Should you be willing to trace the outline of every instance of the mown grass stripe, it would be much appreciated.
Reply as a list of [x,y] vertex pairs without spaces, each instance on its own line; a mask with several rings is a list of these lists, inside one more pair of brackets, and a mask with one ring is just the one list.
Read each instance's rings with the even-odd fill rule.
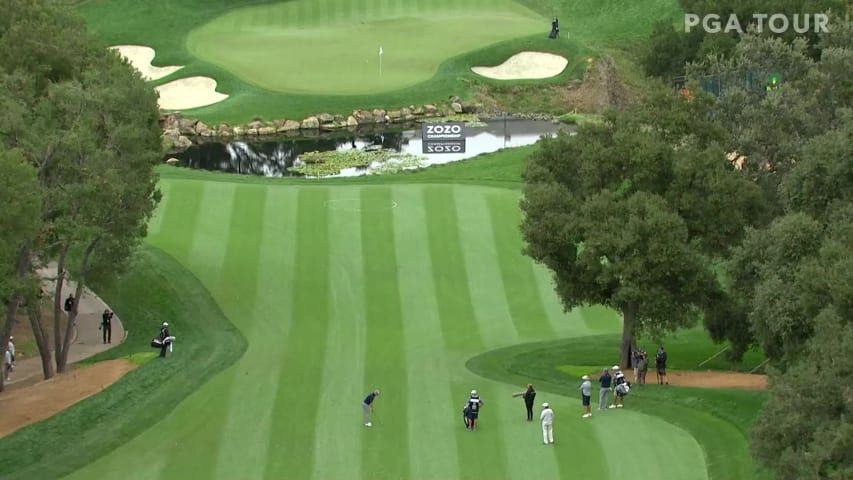
[[436,287],[440,319],[446,348],[454,352],[478,352],[484,348],[476,320],[469,290],[469,283],[464,266],[464,258],[460,246],[454,192],[453,186],[424,186],[423,191],[423,200],[426,210],[429,246],[429,253],[433,261],[433,281]]
[[[456,421],[458,426],[455,430],[459,462],[460,478],[465,479],[500,478],[514,478],[508,476],[505,454],[507,448],[506,442],[511,440],[506,437],[504,424],[499,413],[501,406],[506,400],[502,397],[507,394],[504,386],[478,378],[473,377],[462,380],[455,378],[448,388],[456,403],[452,413],[448,412]],[[462,414],[462,409],[472,389],[476,389],[484,402],[475,431],[465,430]]]
[[[599,439],[598,451],[604,455],[611,478],[622,478],[642,472],[645,478],[677,478],[681,480],[708,480],[708,472],[702,448],[695,439],[686,431],[668,424],[663,420],[643,414],[620,411],[608,411],[607,422],[597,426]],[[644,446],[644,448],[633,448],[619,449],[611,447],[625,440],[622,431],[633,431],[630,443]],[[659,435],[656,424],[665,425],[666,436]]]
[[[188,269],[192,271],[203,285],[216,297],[223,283],[222,273],[228,251],[229,230],[233,211],[236,187],[232,184],[216,185],[212,183],[204,183],[201,199],[200,211],[196,218],[195,226],[191,230],[191,245],[187,261]],[[209,415],[201,428],[206,432],[201,441],[194,441],[188,447],[170,450],[166,457],[165,472],[169,475],[187,475],[200,471],[210,471],[210,462],[206,460],[205,452],[218,447],[218,438],[223,428],[224,420],[223,414],[227,411],[228,396],[217,396],[204,403],[204,409]],[[180,356],[181,325],[171,321],[170,332],[178,338],[176,349]],[[226,373],[215,380],[227,382],[230,374]],[[152,325],[152,337],[156,332],[157,325]],[[185,224],[182,228],[185,234],[188,230]],[[209,390],[199,394],[206,395]]]
[[515,196],[493,194],[488,196],[488,202],[501,273],[510,310],[517,331],[522,339],[529,340],[553,338],[555,333],[545,313],[536,283],[532,264],[529,258],[522,255],[522,243],[518,225],[520,224],[518,201]]
[[486,347],[493,348],[518,342],[518,336],[506,298],[506,292],[498,263],[497,248],[493,232],[492,220],[483,190],[469,187],[455,187],[454,192],[456,200],[456,213],[459,220],[459,239],[463,254],[465,270],[469,281],[471,297],[478,329]]
[[353,399],[353,409],[358,411],[363,396],[373,388],[378,388],[384,392],[377,401],[374,428],[364,428],[362,434],[363,442],[361,476],[366,479],[383,478],[409,478],[408,410],[411,399],[407,390],[406,359],[405,353],[407,346],[404,341],[397,264],[393,254],[395,238],[390,189],[386,187],[362,187],[361,192],[361,229],[362,253],[364,265],[365,301],[367,320],[367,341],[364,386],[361,398]]
[[205,183],[197,181],[182,181],[178,180],[174,182],[174,188],[170,188],[170,208],[162,210],[161,228],[157,235],[150,236],[148,241],[167,251],[180,262],[186,265],[192,246],[192,235],[187,235],[187,225],[195,225],[200,212],[204,190]]
[[[205,183],[201,203],[201,212],[197,217],[192,233],[192,241],[187,262],[188,267],[196,275],[215,298],[222,298],[217,295],[221,290],[220,270],[224,259],[226,247],[225,241],[228,237],[228,229],[233,209],[234,194],[236,186],[232,184],[213,182]],[[186,225],[181,228],[186,235]]]
[[426,218],[422,195],[418,187],[393,187],[391,196],[398,206],[394,211],[395,255],[400,274],[398,278],[400,291],[404,337],[406,350],[407,387],[409,392],[417,392],[418,407],[409,410],[408,421],[411,426],[408,431],[410,471],[410,479],[451,479],[460,477],[455,431],[460,426],[452,414],[456,402],[444,387],[451,375],[447,355],[435,355],[443,343],[435,287],[432,274],[432,259],[428,253]]
[[323,371],[326,354],[325,342],[329,319],[328,301],[330,288],[328,275],[329,223],[328,213],[325,203],[328,199],[328,190],[324,188],[303,188],[298,191],[294,276],[296,280],[291,291],[286,292],[293,297],[292,323],[280,361],[283,366],[276,395],[270,441],[270,450],[267,458],[265,478],[308,478],[313,470],[314,458],[314,438],[320,388],[319,379]]
[[[236,191],[234,205],[237,214],[231,216],[227,253],[222,272],[223,281],[231,284],[232,293],[224,311],[242,330],[249,340],[248,350],[237,364],[227,371],[230,394],[215,462],[199,471],[199,476],[218,479],[229,479],[243,476],[256,478],[261,475],[267,451],[272,403],[276,378],[273,374],[276,368],[257,370],[254,365],[263,364],[259,357],[276,351],[276,342],[262,342],[263,338],[273,338],[268,325],[262,318],[265,295],[263,285],[270,281],[268,267],[287,251],[272,251],[263,248],[268,218],[267,208],[275,209],[267,197],[268,188],[256,186],[239,186]],[[212,473],[206,470],[215,467]],[[253,446],[246,450],[245,445]]]
[[363,395],[366,339],[365,292],[364,269],[361,254],[361,231],[360,200],[357,187],[344,187],[330,190],[328,213],[330,223],[329,282],[331,287],[329,299],[330,324],[326,341],[326,356],[318,407],[322,413],[317,419],[315,446],[316,453],[312,477],[316,479],[351,478],[361,467],[361,425],[356,407],[357,400]]

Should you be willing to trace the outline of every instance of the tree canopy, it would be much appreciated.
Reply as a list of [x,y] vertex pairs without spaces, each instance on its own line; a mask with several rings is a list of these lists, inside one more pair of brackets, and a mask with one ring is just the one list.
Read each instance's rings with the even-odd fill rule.
[[[93,276],[114,273],[121,270],[146,232],[145,226],[159,199],[154,168],[161,158],[159,115],[156,93],[128,63],[86,31],[85,24],[62,3],[45,0],[0,0],[0,141],[0,147],[12,151],[35,173],[36,185],[29,187],[38,195],[39,207],[34,217],[36,230],[16,240],[14,265],[24,265],[29,276],[41,266],[57,262],[56,276],[60,279],[70,276],[79,282],[75,297]],[[54,321],[54,352],[58,372],[64,370],[76,315],[76,307],[71,313],[65,332],[59,330],[60,321]],[[61,282],[56,283],[54,316],[63,315],[59,303],[62,299]],[[13,321],[16,303],[7,308],[6,325]],[[38,346],[42,352],[49,347],[45,338]],[[26,292],[16,290],[15,295],[22,298]]]
[[693,100],[660,93],[633,111],[609,115],[604,124],[581,127],[577,135],[562,134],[541,141],[541,147],[529,160],[525,176],[522,233],[527,244],[526,253],[552,270],[558,294],[567,310],[582,304],[605,304],[621,312],[625,316],[620,359],[625,365],[636,332],[659,333],[695,323],[710,293],[718,288],[709,260],[742,236],[746,225],[756,222],[761,215],[762,197],[758,188],[731,165],[717,141],[721,132],[702,112],[709,100],[706,96]]

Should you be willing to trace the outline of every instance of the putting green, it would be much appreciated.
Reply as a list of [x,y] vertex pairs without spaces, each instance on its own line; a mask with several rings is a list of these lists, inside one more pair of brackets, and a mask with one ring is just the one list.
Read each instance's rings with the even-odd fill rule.
[[[196,57],[226,69],[246,82],[272,91],[319,94],[365,94],[396,90],[423,82],[434,76],[440,64],[451,57],[505,40],[536,34],[548,34],[548,19],[510,0],[295,0],[288,2],[233,10],[190,32],[187,38],[187,47]],[[380,75],[380,45],[383,50]]]
[[[626,409],[582,420],[578,399],[540,391],[537,401],[549,401],[557,411],[554,447],[543,448],[538,423],[526,423],[521,402],[509,395],[520,387],[482,379],[464,367],[467,359],[480,352],[519,343],[619,331],[619,317],[604,309],[581,309],[565,315],[552,290],[547,272],[520,254],[518,191],[471,186],[427,185],[284,186],[166,179],[161,182],[165,200],[150,227],[150,242],[166,250],[197,276],[248,341],[248,350],[237,363],[212,379],[154,427],[67,478],[177,479],[290,478],[336,479],[569,478],[623,479],[641,471],[644,478],[704,480],[708,477],[702,447],[685,430],[657,418]],[[477,388],[486,402],[477,433],[462,428],[461,405],[471,388]],[[360,401],[371,388],[381,388],[372,429],[362,426]]]

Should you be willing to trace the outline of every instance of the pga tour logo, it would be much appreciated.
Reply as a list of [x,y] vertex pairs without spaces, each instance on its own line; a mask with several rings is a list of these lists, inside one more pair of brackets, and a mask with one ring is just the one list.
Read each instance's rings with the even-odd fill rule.
[[[756,29],[759,33],[765,31],[765,25],[772,33],[785,33],[792,29],[797,33],[805,33],[811,31],[816,33],[828,31],[829,18],[827,14],[794,14],[790,16],[779,13],[774,14],[756,13],[752,15],[752,23],[756,25]],[[685,32],[689,33],[693,28],[699,26],[707,33],[725,33],[736,32],[741,34],[745,32],[738,17],[734,14],[729,15],[727,20],[723,22],[721,16],[717,14],[709,14],[701,17],[697,14],[687,13],[684,18]]]

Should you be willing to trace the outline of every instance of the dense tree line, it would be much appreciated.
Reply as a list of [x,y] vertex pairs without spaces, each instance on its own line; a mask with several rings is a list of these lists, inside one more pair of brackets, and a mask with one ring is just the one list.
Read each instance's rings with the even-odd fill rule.
[[[63,278],[77,280],[76,299],[88,281],[120,272],[145,233],[146,223],[159,199],[154,168],[160,158],[159,112],[154,91],[148,87],[138,73],[86,31],[84,23],[59,2],[44,0],[0,0],[0,107],[0,196],[4,200],[0,215],[0,293],[6,307],[0,344],[6,345],[19,307],[25,303],[42,358],[45,378],[65,370],[77,311],[75,303],[64,329],[60,329]],[[44,330],[38,305],[41,291],[38,269],[53,264],[58,284],[54,293],[54,332]]]
[[630,110],[609,114],[602,125],[582,125],[576,135],[563,134],[545,141],[529,161],[525,175],[522,230],[527,254],[552,270],[557,291],[566,308],[597,302],[622,311],[624,322],[620,353],[622,365],[628,365],[628,351],[637,333],[658,333],[702,322],[716,341],[730,342],[732,358],[738,360],[748,348],[762,348],[770,362],[770,397],[754,424],[752,445],[756,458],[774,468],[780,480],[853,478],[853,80],[853,27],[847,20],[816,39],[788,39],[752,33],[740,37],[727,56],[710,57],[687,68],[692,79],[709,74],[741,75],[754,69],[771,68],[781,71],[783,80],[775,90],[753,89],[733,83],[718,97],[709,96],[694,84],[689,95],[658,91]]

